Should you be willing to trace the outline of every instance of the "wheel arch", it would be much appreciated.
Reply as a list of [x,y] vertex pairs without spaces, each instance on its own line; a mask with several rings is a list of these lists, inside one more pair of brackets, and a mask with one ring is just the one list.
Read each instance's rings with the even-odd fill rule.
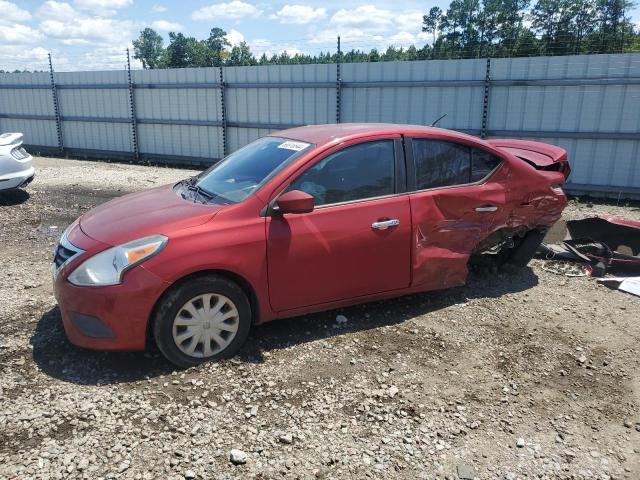
[[153,321],[157,308],[168,293],[182,284],[195,278],[214,275],[226,278],[239,286],[248,297],[251,309],[251,318],[252,326],[260,322],[260,306],[258,297],[254,288],[249,281],[242,276],[234,272],[223,269],[205,269],[199,271],[193,272],[180,278],[167,287],[157,299],[150,313],[147,321],[146,334],[146,341],[148,346],[153,340]]

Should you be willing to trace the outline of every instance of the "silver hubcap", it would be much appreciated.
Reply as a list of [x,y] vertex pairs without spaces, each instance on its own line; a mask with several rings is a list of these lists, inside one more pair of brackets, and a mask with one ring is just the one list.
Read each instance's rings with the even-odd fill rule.
[[236,336],[239,325],[239,313],[234,303],[227,297],[217,294],[204,294],[193,298],[184,304],[178,312],[174,320],[172,332],[175,344],[182,352],[191,357],[204,358],[217,354],[226,348]]

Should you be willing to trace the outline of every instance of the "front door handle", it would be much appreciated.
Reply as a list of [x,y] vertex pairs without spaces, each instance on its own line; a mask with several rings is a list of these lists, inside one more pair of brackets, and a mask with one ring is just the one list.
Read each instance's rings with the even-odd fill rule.
[[494,205],[485,205],[475,208],[475,211],[478,212],[494,212],[498,210],[498,207]]
[[399,226],[400,222],[398,219],[389,219],[391,220],[387,220],[379,221],[375,222],[371,225],[372,229],[383,230],[385,230],[391,227]]

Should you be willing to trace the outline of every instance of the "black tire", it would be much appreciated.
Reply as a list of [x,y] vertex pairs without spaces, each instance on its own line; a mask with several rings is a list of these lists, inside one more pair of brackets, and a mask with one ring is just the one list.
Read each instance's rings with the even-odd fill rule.
[[[214,275],[208,275],[193,278],[179,284],[168,291],[160,301],[155,310],[152,319],[153,335],[157,346],[161,352],[170,362],[179,367],[186,368],[210,361],[233,357],[243,345],[249,333],[252,321],[250,302],[242,289],[235,283],[222,276]],[[173,324],[177,314],[188,301],[197,296],[209,293],[223,295],[233,302],[238,311],[239,322],[238,329],[234,338],[224,349],[209,357],[201,358],[190,356],[180,350],[173,338]]]
[[524,237],[519,240],[517,245],[513,248],[508,250],[508,253],[504,259],[504,265],[507,265],[518,268],[524,268],[534,256],[538,248],[542,242],[546,234],[546,231],[535,229],[537,230],[530,230]]

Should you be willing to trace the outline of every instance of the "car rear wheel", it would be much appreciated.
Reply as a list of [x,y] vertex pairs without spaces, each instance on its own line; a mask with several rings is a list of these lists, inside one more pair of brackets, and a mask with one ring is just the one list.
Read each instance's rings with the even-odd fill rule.
[[547,232],[543,230],[534,229],[529,231],[524,237],[518,239],[517,244],[512,248],[507,250],[502,260],[503,265],[509,265],[518,268],[524,268],[534,256],[538,248],[542,242]]
[[158,348],[169,361],[180,367],[188,367],[212,360],[231,357],[242,347],[251,327],[251,309],[247,296],[237,284],[223,277],[212,275],[192,279],[180,284],[165,295],[156,309],[153,321],[153,333]]

